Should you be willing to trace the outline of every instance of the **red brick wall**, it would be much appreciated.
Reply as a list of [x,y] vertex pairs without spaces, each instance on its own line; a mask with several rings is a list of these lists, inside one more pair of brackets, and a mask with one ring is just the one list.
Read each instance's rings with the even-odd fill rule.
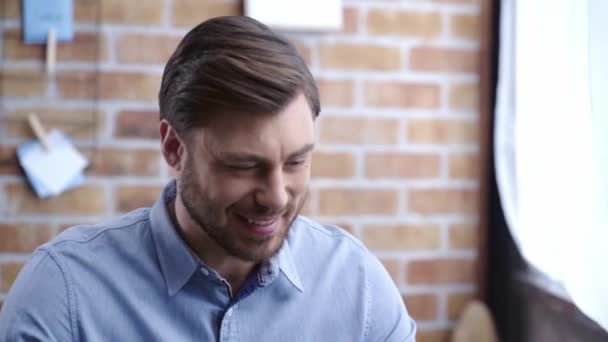
[[[383,1],[343,0],[345,27],[340,33],[286,33],[304,55],[321,88],[323,111],[318,123],[319,148],[314,157],[311,200],[305,212],[324,222],[338,223],[360,238],[379,256],[406,297],[409,309],[420,325],[419,341],[444,341],[462,307],[474,292],[476,247],[478,174],[478,61],[480,0],[389,0]],[[76,41],[59,47],[56,79],[44,75],[44,47],[21,44],[18,0],[2,0],[0,99],[2,112],[0,147],[0,303],[28,253],[66,227],[76,223],[94,221],[152,203],[170,173],[158,154],[157,95],[163,65],[182,35],[201,20],[218,15],[241,13],[241,2],[224,0],[75,0]],[[58,127],[73,135],[82,151],[93,161],[85,185],[52,200],[37,200],[27,186],[14,162],[15,147],[31,135],[24,119],[28,112],[35,111],[47,128]]]

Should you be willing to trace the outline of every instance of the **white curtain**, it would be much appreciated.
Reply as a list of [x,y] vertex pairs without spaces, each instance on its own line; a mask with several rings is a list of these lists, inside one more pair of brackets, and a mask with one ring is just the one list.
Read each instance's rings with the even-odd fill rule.
[[502,0],[501,8],[500,46],[494,148],[498,187],[505,216],[515,241],[526,260],[554,280],[562,283],[575,304],[602,327],[608,330],[608,203],[608,0]]

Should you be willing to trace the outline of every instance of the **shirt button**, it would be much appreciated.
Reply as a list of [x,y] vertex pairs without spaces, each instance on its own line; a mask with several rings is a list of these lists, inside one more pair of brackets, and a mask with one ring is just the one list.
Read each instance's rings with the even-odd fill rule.
[[233,311],[233,309],[231,308],[227,310],[226,315],[228,317],[230,317],[232,315]]
[[207,269],[203,268],[201,268],[201,273],[206,276],[210,275],[209,274],[209,271]]

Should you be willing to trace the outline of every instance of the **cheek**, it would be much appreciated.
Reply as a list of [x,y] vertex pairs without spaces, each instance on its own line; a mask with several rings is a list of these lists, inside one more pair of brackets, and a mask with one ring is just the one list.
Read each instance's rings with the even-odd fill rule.
[[216,177],[210,185],[214,189],[213,193],[216,200],[223,202],[225,206],[229,206],[247,197],[255,188],[254,184],[250,179],[235,177]]
[[288,188],[290,192],[292,192],[293,196],[296,197],[303,195],[308,190],[310,178],[310,172],[304,172],[290,177],[289,184]]

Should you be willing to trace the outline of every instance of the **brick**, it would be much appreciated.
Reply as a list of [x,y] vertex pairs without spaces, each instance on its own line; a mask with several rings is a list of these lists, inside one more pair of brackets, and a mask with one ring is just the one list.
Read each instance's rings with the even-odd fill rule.
[[438,177],[440,174],[440,156],[436,154],[391,153],[368,153],[365,158],[365,176],[369,178],[419,178]]
[[477,83],[467,83],[465,84],[454,84],[450,86],[449,91],[449,105],[451,109],[462,110],[479,110],[479,87]]
[[411,119],[407,125],[407,130],[408,142],[413,143],[444,144],[471,144],[478,143],[479,125],[477,121],[470,120],[448,119]]
[[359,12],[357,8],[353,7],[343,7],[343,22],[342,33],[355,33],[359,31]]
[[440,103],[440,92],[439,85],[435,84],[413,83],[407,83],[391,81],[369,81],[365,83],[365,102],[367,106],[390,107],[419,108],[424,109],[429,109],[438,108]]
[[396,214],[398,211],[398,192],[394,190],[368,189],[321,189],[319,192],[319,207],[321,215],[383,215]]
[[33,133],[27,121],[27,116],[31,113],[35,113],[38,117],[44,127],[48,129],[53,128],[59,129],[66,133],[73,138],[86,139],[94,139],[103,128],[103,114],[97,110],[84,108],[82,109],[66,109],[47,107],[32,107],[30,108],[22,108],[6,112],[5,130],[9,138],[30,138],[34,137]]
[[477,213],[478,207],[478,193],[476,190],[447,188],[432,188],[428,189],[410,189],[408,196],[408,211],[425,215],[432,214],[470,214]]
[[160,135],[159,126],[159,111],[120,111],[117,116],[114,127],[114,136],[122,138],[134,138],[159,139]]
[[60,96],[64,98],[92,99],[96,99],[100,97],[100,89],[99,91],[100,80],[102,73],[78,71],[70,71],[66,72],[60,72],[56,74],[57,90]]
[[320,143],[325,144],[397,144],[399,141],[399,122],[395,119],[382,119],[367,117],[337,117],[325,116],[320,118]]
[[108,72],[102,73],[80,72],[65,72],[58,75],[58,86],[60,94],[64,97],[73,98],[96,98],[122,100],[156,101],[160,87],[161,75],[132,72]]
[[479,179],[479,175],[480,167],[477,153],[460,153],[456,154],[449,154],[449,175],[451,178],[466,179]]
[[124,33],[119,36],[117,40],[117,59],[119,63],[156,64],[165,64],[181,40],[181,37],[154,34],[134,33]]
[[419,284],[436,284],[459,283],[472,283],[474,280],[474,264],[473,260],[465,259],[450,259],[445,258],[441,259],[436,259],[418,260],[410,261],[407,268],[407,282],[412,285]]
[[474,224],[469,224],[463,223],[461,224],[454,224],[450,225],[449,230],[449,247],[452,249],[472,249],[478,247],[478,225]]
[[[101,22],[103,21],[100,4],[107,2],[104,0],[78,0],[73,2],[74,20],[78,22]],[[108,1],[108,5],[112,4]]]
[[95,185],[82,185],[53,198],[43,199],[39,199],[26,184],[21,183],[17,184],[9,184],[5,185],[5,193],[7,205],[5,209],[9,215],[57,215],[62,214],[85,215],[97,215],[105,213],[105,202],[104,187]]
[[128,212],[138,208],[152,206],[158,199],[163,189],[161,186],[135,185],[127,185],[123,186],[120,186],[114,190],[114,202],[116,206],[116,210],[119,212]]
[[411,37],[416,37],[431,38],[439,36],[442,31],[442,21],[440,13],[436,12],[401,11],[390,9],[372,9],[368,11],[367,20],[367,32],[374,35],[395,35]]
[[0,145],[0,175],[20,175],[21,171],[18,159],[16,153],[16,146]]
[[8,59],[36,59],[41,61],[45,61],[45,46],[41,44],[27,45],[22,41],[22,37],[21,30],[7,29],[3,34],[3,58]]
[[316,82],[320,95],[322,105],[339,106],[348,107],[354,105],[354,81],[350,80],[339,80],[317,79]]
[[0,93],[4,97],[39,97],[45,95],[47,91],[47,82],[45,74],[41,71],[40,72],[31,70],[19,69],[2,69],[0,72]]
[[355,156],[349,153],[339,153],[315,152],[312,157],[311,174],[312,177],[339,178],[347,178],[355,176]]
[[480,40],[481,30],[481,26],[480,15],[456,14],[451,17],[450,33],[452,35],[450,36],[475,40]]
[[21,6],[22,0],[3,0],[0,5],[0,19],[18,19],[21,15]]
[[424,249],[436,249],[440,247],[440,231],[439,226],[434,225],[408,224],[400,225],[366,225],[363,229],[363,240],[366,246],[373,250],[392,250],[396,251]]
[[442,48],[416,47],[410,50],[410,66],[411,70],[418,71],[441,72],[453,72],[478,73],[478,51],[474,50],[468,50],[452,48]]
[[368,44],[329,43],[320,45],[319,50],[320,65],[324,68],[348,69],[357,70],[399,70],[401,67],[401,53],[399,47],[391,47]]
[[134,150],[112,149],[97,149],[93,151],[93,158],[91,161],[91,166],[87,171],[88,174],[98,176],[130,176],[155,177],[160,177],[160,171],[161,155],[159,150],[155,149],[142,149]]
[[[102,38],[101,33],[80,32],[76,32],[72,41],[68,43],[58,43],[57,50],[57,59],[60,64],[63,61],[100,61],[105,59],[107,55],[106,40]],[[20,30],[6,30],[3,35],[3,56],[7,59],[35,59],[41,61],[45,61],[46,57],[46,49],[45,45],[38,44],[30,45],[23,43],[23,38]]]
[[[113,23],[138,24],[161,24],[164,9],[163,0],[148,0],[141,2],[117,0],[101,0],[101,21]],[[75,14],[85,14],[81,11]]]
[[32,253],[37,247],[53,238],[55,234],[55,230],[53,226],[44,223],[38,224],[27,223],[15,224],[0,224],[0,253]]
[[447,301],[448,302],[447,307],[447,315],[449,320],[455,320],[459,319],[465,307],[473,298],[473,293],[449,293]]
[[417,330],[416,339],[417,342],[450,342],[450,330],[446,329],[430,329],[421,329]]
[[25,263],[19,262],[7,262],[0,265],[2,284],[2,292],[8,293],[11,287]]
[[142,100],[157,101],[160,87],[161,75],[140,73],[126,73],[115,72],[111,73],[102,73],[100,79],[100,94],[102,98],[107,99]]
[[404,301],[408,312],[414,320],[419,321],[423,321],[434,320],[438,318],[438,299],[436,294],[428,293],[424,294],[411,294],[403,296]]
[[195,0],[174,0],[172,8],[172,24],[179,26],[194,26],[210,18],[219,16],[242,15],[243,9],[240,1],[210,0],[205,1]]

